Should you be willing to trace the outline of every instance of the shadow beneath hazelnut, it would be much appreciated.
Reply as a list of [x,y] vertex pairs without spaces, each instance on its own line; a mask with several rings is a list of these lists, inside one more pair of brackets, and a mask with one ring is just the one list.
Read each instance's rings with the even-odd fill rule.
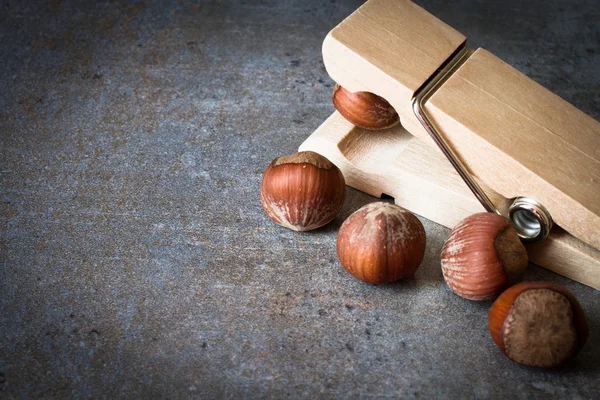
[[600,364],[598,361],[600,358],[600,319],[594,317],[589,311],[584,308],[589,326],[589,335],[585,344],[578,354],[561,366],[551,369],[550,371],[556,372],[562,375],[569,374],[577,375],[590,373],[597,374],[600,370]]
[[314,230],[305,232],[311,234],[327,234],[333,232],[337,232],[345,220],[353,213],[365,205],[374,202],[384,200],[359,191],[351,187],[347,187],[346,196],[343,206],[338,214],[331,222],[324,226]]
[[419,279],[413,275],[412,277],[398,280],[394,282],[387,283],[381,284],[377,284],[377,285],[364,282],[366,284],[375,287],[381,290],[385,290],[397,292],[405,292],[408,290],[412,290],[419,287]]

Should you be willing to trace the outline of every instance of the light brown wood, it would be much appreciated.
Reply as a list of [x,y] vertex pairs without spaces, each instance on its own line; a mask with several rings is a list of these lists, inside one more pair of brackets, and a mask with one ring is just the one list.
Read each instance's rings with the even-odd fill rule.
[[506,198],[530,196],[542,203],[550,212],[555,222],[576,237],[596,248],[600,248],[600,123],[543,87],[487,51],[479,48],[429,100],[425,107],[432,120],[440,127],[458,155],[476,176]]
[[347,121],[336,110],[300,147],[300,151],[309,150],[317,152],[326,157],[341,169],[348,185],[377,197],[385,194],[393,197],[398,204],[431,220],[446,226],[453,227],[465,216],[477,212],[485,211],[443,155],[410,134],[400,125],[381,131],[374,131],[358,128]]
[[530,257],[530,261],[562,275],[600,290],[600,251],[584,243],[558,227],[557,226],[546,240],[526,245]]
[[418,132],[424,137],[428,136],[412,112],[410,101],[415,91],[465,42],[466,38],[451,27],[433,16],[409,0],[372,0],[367,2],[331,31],[324,40],[323,47],[324,64],[330,76],[344,87],[352,92],[365,91],[371,92],[383,97],[396,109],[405,127],[412,132]]
[[[519,196],[529,196],[541,202],[550,212],[556,223],[575,236],[595,248],[600,248],[600,124],[582,112],[486,51],[479,48],[432,97],[426,105],[426,109],[473,175],[507,199]],[[351,91],[369,91],[384,97],[397,110],[403,125],[409,132],[431,145],[435,145],[414,116],[411,105],[412,96],[423,84],[465,40],[464,36],[408,0],[370,0],[330,32],[323,43],[323,56],[326,68],[334,80]]]
[[[600,124],[596,121],[483,49],[469,50],[469,56],[455,73],[438,89],[425,106],[428,113],[474,176],[499,208],[504,209],[515,196],[527,196],[538,200],[549,210],[555,222],[567,232],[535,248],[545,250],[538,263],[582,281],[589,281],[581,274],[586,273],[597,288],[598,262],[592,262],[600,248]],[[351,128],[334,115],[303,146],[336,158],[350,185],[378,196],[384,193],[394,196],[398,203],[434,221],[451,226],[465,215],[482,209],[414,116],[410,102],[416,92],[465,41],[464,36],[408,0],[370,0],[330,32],[323,43],[323,56],[326,68],[334,80],[351,91],[368,91],[383,97],[397,110],[404,128],[419,140],[402,131],[402,136],[392,130],[376,134]],[[559,253],[556,259],[564,263],[566,254],[575,258],[563,268],[548,258]],[[323,135],[324,128],[336,132]]]
[[[309,150],[321,153],[341,169],[348,185],[378,197],[385,193],[393,197],[397,204],[444,226],[453,227],[462,219],[469,215],[484,210],[449,163],[439,151],[413,136],[399,125],[383,131],[372,131],[356,128],[335,111],[301,146],[300,150]],[[531,262],[600,290],[600,251],[582,242],[560,228],[555,227],[546,241],[527,245]],[[485,191],[498,206],[506,205],[508,201],[483,184]]]

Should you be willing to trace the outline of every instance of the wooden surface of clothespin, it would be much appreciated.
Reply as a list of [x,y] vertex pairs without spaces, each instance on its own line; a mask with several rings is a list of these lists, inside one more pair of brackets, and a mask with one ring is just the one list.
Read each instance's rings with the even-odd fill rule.
[[[536,199],[548,209],[556,224],[547,240],[527,246],[533,262],[581,282],[600,289],[600,139],[600,123],[529,78],[484,49],[469,50],[469,56],[427,101],[425,110],[469,170],[498,208],[506,209],[514,197],[526,196]],[[354,127],[336,112],[301,146],[301,150],[312,150],[327,156],[342,169],[349,185],[377,196],[384,193],[393,196],[396,203],[450,228],[467,215],[484,210],[418,121],[411,107],[414,94],[466,43],[464,36],[410,1],[370,0],[330,32],[323,43],[323,58],[328,72],[335,81],[348,90],[372,92],[386,99],[398,112],[402,125],[383,131],[369,131]]]

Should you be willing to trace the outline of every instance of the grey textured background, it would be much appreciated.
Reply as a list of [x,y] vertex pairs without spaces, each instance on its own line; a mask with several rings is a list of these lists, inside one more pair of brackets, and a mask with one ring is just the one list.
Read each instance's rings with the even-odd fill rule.
[[[426,259],[412,280],[376,287],[354,280],[342,269],[335,254],[336,229],[351,212],[374,199],[350,189],[342,214],[330,225],[315,232],[299,234],[277,226],[265,217],[258,200],[262,170],[277,156],[290,153],[334,110],[330,102],[332,83],[323,66],[319,47],[327,32],[360,5],[360,1],[120,1],[0,1],[0,397],[17,398],[141,398],[218,397],[279,398],[600,398],[600,293],[534,266],[527,273],[527,278],[562,282],[578,296],[589,318],[592,336],[579,357],[561,369],[546,371],[519,366],[506,359],[491,341],[487,328],[488,303],[470,303],[451,293],[442,280],[438,255],[449,230],[423,219],[428,237]],[[465,34],[473,47],[483,46],[598,119],[600,115],[600,13],[597,0],[475,1],[424,0],[417,2]]]

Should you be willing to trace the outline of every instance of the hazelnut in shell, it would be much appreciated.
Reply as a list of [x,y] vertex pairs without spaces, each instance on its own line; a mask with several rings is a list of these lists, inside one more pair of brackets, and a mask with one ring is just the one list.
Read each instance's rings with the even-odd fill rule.
[[376,130],[389,128],[399,123],[399,116],[392,106],[383,98],[372,93],[366,92],[362,92],[352,93],[336,83],[334,90],[332,100],[335,107],[343,117],[356,126],[366,129]]
[[522,282],[509,288],[498,297],[489,311],[488,326],[493,339],[502,352],[515,362],[534,367],[555,367],[575,356],[585,344],[588,334],[588,324],[583,309],[573,294],[561,285],[548,282]]
[[426,243],[426,237],[424,227],[417,217],[401,207],[383,202],[375,202],[364,206],[348,217],[339,230],[337,241],[337,253],[342,265],[353,276],[363,281],[375,284],[387,283],[412,276],[420,265],[424,255]]
[[276,158],[267,168],[264,173],[261,188],[261,203],[267,215],[275,222],[294,231],[306,231],[318,228],[325,225],[335,218],[344,202],[346,189],[344,177],[339,169],[324,156],[310,151],[306,151]]
[[450,289],[460,296],[470,300],[486,300],[495,298],[505,289],[519,280],[528,264],[528,255],[511,222],[503,216],[492,213],[477,213],[462,220],[452,231],[442,250],[441,261],[443,276]]

